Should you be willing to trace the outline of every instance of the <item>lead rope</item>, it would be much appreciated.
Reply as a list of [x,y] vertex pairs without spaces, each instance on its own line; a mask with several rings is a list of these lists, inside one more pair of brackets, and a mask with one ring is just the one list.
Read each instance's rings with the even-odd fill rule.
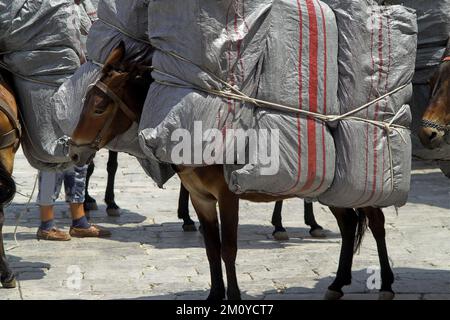
[[25,206],[24,210],[21,211],[16,218],[16,222],[13,237],[14,235],[14,240],[15,244],[11,247],[5,250],[7,252],[11,251],[19,247],[21,247],[20,246],[17,239],[17,232],[20,220],[22,217],[24,213],[28,212],[29,206],[33,197],[35,192],[38,179],[38,175],[36,174],[32,191],[30,195],[28,196],[28,200]]

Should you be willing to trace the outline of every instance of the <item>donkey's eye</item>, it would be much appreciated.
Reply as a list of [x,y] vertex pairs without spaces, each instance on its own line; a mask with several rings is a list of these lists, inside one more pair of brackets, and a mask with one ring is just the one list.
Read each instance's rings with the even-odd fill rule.
[[94,114],[99,115],[103,114],[106,110],[107,109],[100,109],[96,108],[94,111]]

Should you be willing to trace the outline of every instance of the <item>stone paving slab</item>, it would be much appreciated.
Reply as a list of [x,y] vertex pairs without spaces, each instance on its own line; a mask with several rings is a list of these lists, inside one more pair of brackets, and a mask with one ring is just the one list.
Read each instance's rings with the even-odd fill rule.
[[[18,277],[19,286],[13,290],[0,289],[0,299],[174,299],[179,300],[206,299],[210,285],[209,270],[201,233],[183,233],[177,215],[179,180],[175,177],[162,189],[158,189],[154,182],[146,176],[135,159],[125,154],[119,154],[119,169],[116,180],[116,198],[124,213],[118,218],[107,217],[102,201],[106,184],[106,172],[107,152],[101,150],[95,159],[96,169],[91,181],[91,193],[97,200],[101,210],[92,213],[92,221],[112,229],[113,235],[111,239],[77,239],[64,243],[36,241],[35,234],[39,221],[34,195],[30,207],[26,206],[27,198],[19,193],[6,212],[7,220],[4,230],[6,248],[15,246],[13,235],[16,218],[20,217],[17,233],[19,247],[7,252],[8,258]],[[335,276],[340,251],[340,237],[335,219],[327,208],[318,204],[314,205],[317,219],[328,231],[326,239],[314,239],[309,236],[308,229],[303,223],[303,202],[299,199],[285,201],[283,219],[291,238],[288,242],[277,242],[272,239],[271,213],[274,204],[256,204],[242,201],[240,205],[239,250],[237,261],[238,278],[244,299],[264,299],[268,300],[289,299],[322,299],[324,292]],[[415,162],[409,203],[397,213],[392,207],[385,210],[388,247],[396,279],[394,289],[397,293],[396,299],[412,300],[429,299],[450,299],[450,181],[431,164]],[[379,264],[375,243],[369,231],[365,238],[360,254],[355,256],[352,286],[345,287],[346,299],[377,299],[376,291],[368,289],[367,281]],[[30,167],[20,150],[18,154],[14,174],[20,193],[26,195],[31,193],[36,171]],[[58,225],[66,230],[71,225],[67,206],[61,199],[56,207]],[[191,205],[192,218],[197,221]]]

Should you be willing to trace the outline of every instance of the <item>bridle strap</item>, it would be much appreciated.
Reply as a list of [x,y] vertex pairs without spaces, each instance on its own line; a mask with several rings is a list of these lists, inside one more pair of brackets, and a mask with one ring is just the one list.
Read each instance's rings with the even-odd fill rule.
[[97,81],[94,86],[104,93],[108,97],[113,101],[113,108],[112,113],[107,120],[103,127],[92,142],[90,143],[79,145],[74,143],[73,140],[70,140],[69,144],[79,147],[89,147],[98,151],[101,141],[111,126],[116,114],[119,109],[123,111],[124,113],[131,121],[136,122],[139,120],[139,116],[134,113],[122,100],[122,99],[115,94],[108,86],[101,81]]
[[95,86],[110,98],[114,101],[114,102],[124,113],[128,118],[134,122],[138,121],[138,116],[123,102],[121,98],[116,95],[107,85],[100,81],[98,81],[95,85]]
[[435,129],[439,131],[443,132],[446,134],[450,133],[450,125],[446,125],[440,124],[431,120],[423,119],[422,122],[422,127],[426,128],[430,128]]
[[14,114],[9,105],[2,99],[0,99],[0,111],[4,113],[7,117],[13,127],[12,130],[0,136],[0,149],[5,149],[13,145],[16,147],[18,147],[22,133],[20,122]]

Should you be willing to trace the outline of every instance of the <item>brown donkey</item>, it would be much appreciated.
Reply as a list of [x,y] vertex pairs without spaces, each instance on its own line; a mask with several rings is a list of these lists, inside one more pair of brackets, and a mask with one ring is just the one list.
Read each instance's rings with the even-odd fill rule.
[[[83,111],[70,143],[70,154],[73,160],[79,164],[87,163],[95,153],[113,138],[128,129],[134,121],[139,120],[151,80],[150,68],[140,66],[139,61],[122,61],[125,54],[124,44],[120,44],[111,53],[105,64],[100,81],[91,89],[86,98]],[[175,168],[183,184],[190,193],[193,204],[204,231],[204,240],[211,273],[211,289],[208,300],[224,300],[226,292],[228,299],[240,299],[240,292],[236,275],[235,263],[237,252],[237,240],[239,197],[228,189],[221,164],[197,168],[177,166]],[[325,298],[330,299],[338,299],[343,296],[342,287],[351,283],[351,269],[354,251],[359,247],[366,227],[366,220],[376,240],[380,259],[382,284],[380,294],[380,299],[391,299],[395,296],[391,287],[394,280],[388,257],[385,240],[384,217],[382,210],[373,208],[351,209],[330,208],[337,220],[342,236],[341,254],[336,278],[329,288]],[[268,202],[282,200],[281,198],[257,194],[245,194],[241,199],[259,202]],[[227,279],[227,292],[224,284],[221,260],[225,263]],[[217,209],[217,203],[219,207],[220,223],[220,231]]]
[[[422,143],[425,147],[432,149],[439,148],[446,140],[450,135],[450,38],[449,40],[446,51],[443,57],[441,65],[430,81],[430,85],[432,90],[430,103],[425,112],[422,119],[422,127],[419,132],[419,136]],[[446,142],[450,144],[450,139]]]
[[0,75],[0,280],[4,288],[15,288],[16,284],[15,277],[8,264],[6,258],[2,232],[4,221],[4,207],[12,201],[16,192],[16,186],[12,176],[15,154],[20,144],[21,129],[18,118],[18,110],[15,98],[11,89]]

